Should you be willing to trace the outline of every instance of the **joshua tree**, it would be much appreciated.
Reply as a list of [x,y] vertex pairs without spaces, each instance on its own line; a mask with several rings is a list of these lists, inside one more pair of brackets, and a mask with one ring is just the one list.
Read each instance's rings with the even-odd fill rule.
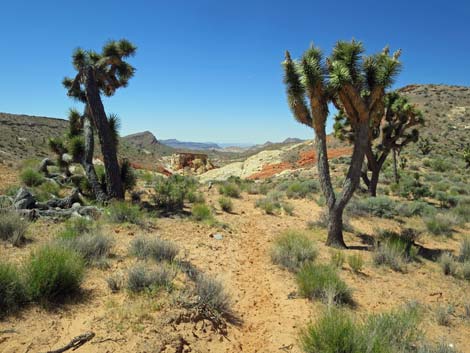
[[[283,65],[285,73],[284,81],[287,88],[288,103],[296,120],[314,129],[318,160],[317,165],[320,182],[328,209],[328,230],[327,245],[338,247],[347,247],[343,240],[342,225],[343,211],[353,194],[360,180],[362,166],[369,139],[369,127],[377,120],[381,120],[384,114],[386,89],[393,83],[394,78],[400,70],[399,51],[390,56],[387,47],[383,52],[370,56],[363,57],[364,49],[361,42],[353,40],[350,42],[338,41],[330,57],[325,60],[320,49],[312,45],[303,55],[299,61],[293,61],[288,51]],[[331,101],[338,110],[343,112],[354,131],[354,146],[350,164],[340,194],[336,195],[332,185],[327,155],[326,122],[329,113],[328,105]]]
[[[396,182],[398,183],[398,173],[396,167],[396,155],[400,153],[405,146],[412,142],[416,142],[419,136],[419,132],[415,126],[424,124],[424,120],[421,112],[414,105],[410,104],[407,98],[395,91],[386,94],[384,100],[385,106],[383,118],[372,120],[369,136],[369,142],[365,153],[367,158],[367,170],[362,172],[362,178],[368,189],[371,196],[376,196],[377,185],[379,180],[379,174],[390,152],[393,152],[394,169]],[[354,137],[353,128],[344,114],[341,110],[335,118],[336,121],[334,127],[336,137],[353,143]],[[369,179],[368,171],[372,172]]]
[[[68,91],[68,95],[86,104],[84,125],[92,123],[98,134],[105,166],[107,194],[108,197],[122,199],[124,195],[124,189],[120,176],[120,172],[117,155],[116,137],[113,132],[112,121],[106,115],[100,95],[112,96],[118,88],[126,87],[130,78],[134,75],[135,69],[124,60],[135,54],[136,48],[133,44],[126,40],[111,41],[104,45],[101,54],[93,51],[86,51],[80,48],[76,49],[72,56],[73,65],[77,72],[75,78],[65,78],[63,82]],[[92,130],[85,126],[85,144],[92,142],[88,133]]]

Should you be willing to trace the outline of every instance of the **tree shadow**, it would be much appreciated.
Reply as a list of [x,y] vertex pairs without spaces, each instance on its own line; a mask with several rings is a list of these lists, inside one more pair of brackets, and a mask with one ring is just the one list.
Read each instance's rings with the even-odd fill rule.
[[438,249],[430,249],[420,245],[419,245],[414,244],[418,247],[418,255],[430,261],[436,262],[439,258],[445,251],[446,250]]

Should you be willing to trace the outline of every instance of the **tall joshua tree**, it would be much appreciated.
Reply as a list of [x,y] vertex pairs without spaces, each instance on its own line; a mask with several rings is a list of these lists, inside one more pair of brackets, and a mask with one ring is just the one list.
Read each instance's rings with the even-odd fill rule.
[[[416,142],[419,136],[419,132],[416,126],[424,124],[424,120],[421,111],[411,104],[406,97],[401,96],[398,92],[394,91],[386,94],[384,99],[385,107],[384,114],[381,119],[374,119],[370,127],[369,139],[365,154],[367,158],[367,169],[362,171],[362,178],[367,187],[371,196],[376,196],[377,188],[380,172],[390,152],[394,152],[394,162],[396,161],[396,153],[401,151],[405,146],[412,142]],[[354,128],[349,122],[344,113],[340,111],[335,118],[334,131],[336,137],[353,143],[354,139]],[[368,171],[372,172],[369,178]],[[396,164],[394,163],[394,170],[396,170]]]
[[[318,158],[317,165],[320,183],[328,209],[328,230],[327,245],[337,247],[346,247],[343,237],[342,228],[343,211],[353,194],[360,180],[362,166],[369,139],[369,127],[372,122],[383,117],[385,106],[385,91],[393,82],[400,69],[399,51],[390,56],[387,49],[380,53],[370,56],[363,56],[364,50],[362,43],[352,39],[352,42],[338,41],[329,58],[325,59],[320,49],[312,45],[303,55],[299,61],[293,61],[288,51],[283,65],[285,73],[284,81],[286,85],[289,105],[294,116],[297,121],[314,129],[316,136],[315,140]],[[354,130],[354,145],[350,165],[340,193],[336,194],[332,185],[327,154],[326,123],[329,112],[328,103],[333,103],[337,109],[343,112]]]
[[[120,199],[124,198],[124,190],[121,178],[117,155],[116,139],[110,121],[107,116],[100,95],[111,96],[121,87],[126,87],[135,70],[125,59],[135,54],[136,48],[131,42],[124,40],[112,41],[105,44],[100,54],[93,51],[86,51],[80,48],[76,49],[72,56],[73,65],[78,74],[73,78],[65,78],[63,82],[68,91],[68,95],[85,103],[85,116],[90,118],[98,134],[106,172],[107,197]],[[86,138],[86,142],[93,143]]]

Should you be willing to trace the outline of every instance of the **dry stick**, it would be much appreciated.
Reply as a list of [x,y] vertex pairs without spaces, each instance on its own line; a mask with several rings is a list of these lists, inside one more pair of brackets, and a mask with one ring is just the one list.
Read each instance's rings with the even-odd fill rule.
[[76,350],[76,349],[80,347],[84,344],[92,339],[95,335],[95,333],[91,332],[87,332],[85,333],[80,335],[72,339],[70,343],[69,343],[65,346],[56,350],[54,350],[46,352],[47,353],[62,353],[70,349]]

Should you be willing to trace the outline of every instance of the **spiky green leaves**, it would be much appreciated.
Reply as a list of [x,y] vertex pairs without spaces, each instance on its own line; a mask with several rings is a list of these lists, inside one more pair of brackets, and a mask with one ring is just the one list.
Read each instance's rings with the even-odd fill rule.
[[117,148],[119,140],[120,119],[116,114],[115,114],[112,113],[108,115],[108,122],[111,134],[112,134],[112,140],[116,148]]
[[73,137],[81,135],[82,131],[83,124],[82,123],[82,117],[80,113],[75,109],[71,109],[70,108],[68,117],[69,121],[69,130],[67,134],[69,138],[73,138]]
[[353,39],[351,42],[343,41],[338,41],[334,48],[330,59],[332,67],[331,70],[336,77],[335,82],[341,82],[343,83],[348,82],[355,85],[361,83],[362,79],[361,75],[362,69],[362,55],[364,52],[364,48],[362,43]]
[[307,107],[305,97],[305,89],[302,80],[302,76],[297,64],[292,60],[288,51],[286,51],[286,58],[283,63],[284,71],[284,84],[285,82],[289,106],[296,120],[301,123],[310,127],[312,126],[312,118],[309,110]]

